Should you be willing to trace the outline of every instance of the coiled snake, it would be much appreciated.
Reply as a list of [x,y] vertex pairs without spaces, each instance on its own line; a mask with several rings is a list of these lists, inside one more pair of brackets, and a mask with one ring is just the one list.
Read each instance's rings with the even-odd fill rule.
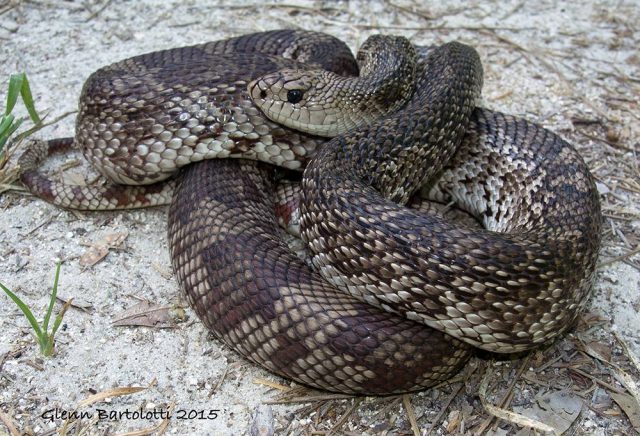
[[[321,67],[349,77],[359,70],[345,45],[334,39],[318,33],[286,30],[254,34],[223,41],[142,55],[101,69],[88,80],[83,89],[75,141],[95,167],[114,182],[144,184],[166,179],[187,162],[206,161],[186,167],[173,182],[146,186],[69,187],[45,178],[36,169],[45,154],[71,147],[71,139],[36,144],[21,158],[22,180],[35,194],[62,206],[89,209],[137,207],[162,203],[177,181],[169,213],[169,243],[176,276],[196,312],[217,337],[248,358],[278,374],[312,386],[333,391],[382,394],[423,389],[451,376],[470,356],[471,345],[499,353],[526,350],[553,339],[569,329],[588,299],[600,242],[600,206],[592,177],[576,150],[554,134],[534,124],[475,106],[482,76],[477,55],[467,46],[453,42],[434,49],[412,48],[402,38],[372,39],[391,45],[389,50],[365,49],[359,55],[361,77],[324,90],[314,78],[328,74],[310,71]],[[318,273],[295,256],[282,241],[274,213],[275,172],[265,162],[296,170],[307,165],[302,181],[300,229]],[[381,111],[370,117],[351,116],[356,127],[322,145],[323,139],[279,125],[264,116],[255,103],[280,122],[327,135],[347,129],[333,112],[318,115],[314,91],[335,97],[341,89],[350,89],[348,110]],[[453,204],[477,218],[483,228],[448,221],[437,214],[422,214],[402,206],[421,185],[426,198]],[[383,54],[393,58],[389,67],[373,68]],[[409,51],[396,60],[394,44]],[[401,109],[383,107],[397,98]],[[369,100],[371,86],[380,92]]]

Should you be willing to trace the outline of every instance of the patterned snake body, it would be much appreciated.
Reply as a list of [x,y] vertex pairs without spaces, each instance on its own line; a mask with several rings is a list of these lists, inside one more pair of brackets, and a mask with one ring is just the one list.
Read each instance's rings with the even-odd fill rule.
[[[484,110],[475,111],[455,172],[443,174],[427,197],[453,203],[483,222],[484,229],[472,229],[431,216],[423,216],[402,206],[425,180],[432,181],[455,153],[473,106],[477,72],[467,66],[474,57],[464,46],[446,49],[446,55],[439,56],[444,46],[423,57],[417,91],[405,109],[375,124],[342,135],[326,144],[305,171],[302,185],[301,234],[313,254],[313,264],[328,281],[359,299],[435,328],[477,347],[496,352],[523,351],[559,336],[572,324],[588,297],[599,244],[600,222],[598,198],[587,167],[571,145],[538,126]],[[280,83],[295,83],[299,74],[294,71],[273,73],[257,81],[279,88]],[[263,89],[261,98],[252,92],[258,106],[277,107],[280,94]],[[280,123],[303,130],[316,131],[316,126],[279,116]],[[296,105],[301,113],[307,104],[304,99]],[[452,84],[446,83],[454,71],[458,73]],[[329,96],[314,96],[329,101]]]
[[[59,206],[87,210],[105,210],[152,206],[170,203],[173,182],[142,188],[136,185],[153,184],[171,177],[181,166],[204,159],[229,157],[255,159],[290,169],[301,169],[325,139],[295,131],[270,121],[253,104],[246,91],[247,83],[256,77],[279,69],[296,67],[302,61],[309,67],[320,67],[346,76],[358,74],[358,67],[348,47],[341,41],[322,33],[278,30],[145,54],[121,61],[100,69],[88,78],[81,92],[75,138],[35,143],[21,158],[22,181],[36,195]],[[39,172],[40,163],[47,155],[66,151],[74,146],[82,151],[94,168],[116,184],[99,187],[70,186],[49,179]]]
[[[405,108],[325,143],[304,172],[302,201],[302,236],[309,244],[318,273],[311,270],[284,245],[273,213],[274,171],[255,161],[213,159],[187,167],[179,178],[169,213],[169,243],[176,276],[198,315],[217,336],[246,357],[283,376],[327,390],[356,393],[396,393],[425,388],[453,375],[471,354],[467,343],[493,351],[506,352],[528,349],[553,338],[570,327],[589,296],[600,240],[600,208],[593,180],[582,159],[571,146],[540,126],[473,106],[479,91],[477,57],[468,47],[455,43],[421,53],[416,69],[416,88]],[[127,113],[131,116],[111,133],[133,132],[135,141],[124,134],[113,145],[114,153],[106,153],[109,144],[98,121],[78,121],[80,142],[102,150],[84,152],[97,164],[107,161],[114,168],[101,171],[120,180],[146,183],[164,177],[142,175],[163,166],[133,158],[171,151],[170,141],[180,137],[182,145],[207,144],[220,139],[188,139],[189,119],[179,116],[194,104],[208,104],[213,98],[197,103],[205,92],[203,83],[197,93],[173,84],[172,71],[192,71],[190,49],[176,49],[140,57],[124,70],[121,62],[109,80],[125,95],[128,88],[117,81],[120,74],[136,85],[137,67],[142,78],[125,111],[126,96],[112,106],[104,95],[109,87],[93,88],[94,100],[108,108],[105,127]],[[262,70],[249,60],[237,74],[222,78],[227,86],[228,118],[217,118],[218,127],[245,117],[261,117],[240,85],[255,79],[267,80],[274,69],[300,67],[291,61],[279,61],[270,56],[295,51],[287,43],[309,33],[290,31],[282,33],[256,34],[221,43],[235,45],[225,57],[242,46],[240,58],[249,59],[254,46],[278,47],[255,58],[274,60]],[[476,217],[486,229],[448,222],[436,215],[422,215],[401,206],[426,180],[425,196],[444,203],[453,202]],[[291,144],[283,132],[292,132],[263,118],[261,123],[283,134],[277,137],[303,166],[320,140],[299,132]],[[171,119],[140,115],[166,88],[177,94]],[[244,135],[215,155],[274,161],[254,151]],[[331,68],[337,72],[353,72],[356,68],[340,55]],[[314,44],[317,56],[303,56],[306,62],[324,58],[328,51]],[[304,153],[295,154],[295,145],[309,144]],[[37,181],[31,167],[25,181]],[[118,170],[118,161],[133,168]],[[338,293],[333,286],[345,289],[349,294]],[[166,67],[184,61],[183,67]],[[455,71],[451,84],[445,79]],[[213,104],[206,111],[217,113]]]
[[357,74],[348,48],[340,42],[323,34],[277,31],[262,34],[262,38],[239,38],[134,57],[99,70],[87,80],[81,96],[77,127],[77,139],[87,159],[109,179],[124,184],[147,184],[162,180],[175,173],[178,168],[191,162],[212,158],[241,157],[256,159],[293,169],[299,169],[321,142],[281,127],[265,118],[243,94],[249,80],[261,72],[296,66],[296,62],[275,55],[295,55],[298,62],[310,61],[343,74]]

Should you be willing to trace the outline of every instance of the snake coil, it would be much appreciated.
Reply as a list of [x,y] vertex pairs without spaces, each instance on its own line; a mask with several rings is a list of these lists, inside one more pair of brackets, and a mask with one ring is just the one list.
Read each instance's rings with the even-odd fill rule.
[[[106,67],[91,75],[82,92],[76,138],[38,143],[21,158],[22,181],[36,194],[63,207],[93,209],[127,208],[166,203],[175,185],[169,213],[169,245],[177,279],[199,317],[216,336],[247,358],[280,375],[321,389],[353,393],[385,394],[423,389],[452,376],[468,358],[473,346],[496,352],[522,351],[552,340],[570,328],[589,297],[600,241],[600,207],[594,181],[585,163],[571,145],[536,124],[474,106],[480,90],[481,70],[477,53],[463,44],[450,43],[434,49],[413,48],[397,37],[391,43],[405,45],[408,57],[377,67],[397,50],[364,50],[358,66],[344,44],[324,34],[286,30],[247,35],[237,38],[141,55]],[[308,244],[317,273],[297,258],[284,243],[274,213],[274,171],[267,163],[299,171],[304,168],[301,199],[301,235]],[[39,174],[38,163],[47,154],[76,144],[97,170],[115,182],[147,186],[70,187]],[[474,216],[483,228],[447,221],[437,214],[422,214],[403,206],[420,187],[426,199],[452,204]],[[353,103],[340,111],[384,110],[383,100],[402,101],[383,113],[348,115],[355,126],[340,123],[335,107],[345,97]],[[344,77],[323,88],[312,73],[321,68]],[[407,73],[387,75],[393,86],[378,79],[396,67]],[[304,80],[286,81],[287,76],[302,72]],[[273,98],[267,105],[278,110],[271,114],[259,100]],[[179,177],[157,184],[185,166]],[[325,144],[320,136],[342,133]]]

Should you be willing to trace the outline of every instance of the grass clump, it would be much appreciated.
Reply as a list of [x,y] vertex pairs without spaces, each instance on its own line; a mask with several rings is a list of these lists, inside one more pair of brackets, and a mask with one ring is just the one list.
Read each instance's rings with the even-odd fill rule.
[[14,302],[20,309],[30,324],[40,348],[41,353],[47,357],[53,355],[55,341],[54,337],[72,300],[67,301],[56,316],[50,334],[49,331],[49,324],[55,303],[56,299],[61,262],[57,262],[53,286],[50,298],[48,309],[44,318],[42,325],[39,325],[31,310],[17,295],[7,288],[4,284],[0,283],[0,287]]
[[0,119],[0,168],[6,159],[5,145],[9,139],[27,118],[26,117],[16,118],[12,113],[20,95],[32,121],[37,125],[42,122],[35,108],[29,82],[25,73],[18,73],[10,76],[6,105],[4,113]]

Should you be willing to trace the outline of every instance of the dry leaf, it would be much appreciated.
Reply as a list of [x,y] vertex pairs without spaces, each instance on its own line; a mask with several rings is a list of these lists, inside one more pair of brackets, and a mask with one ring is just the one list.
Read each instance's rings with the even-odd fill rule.
[[532,407],[517,410],[524,415],[553,427],[557,435],[566,432],[579,415],[583,404],[581,399],[567,391],[557,391],[536,397],[536,404]]
[[626,394],[620,394],[613,392],[609,392],[609,394],[613,400],[617,403],[627,416],[636,431],[640,432],[640,407],[638,403],[633,396]]
[[602,316],[595,313],[588,312],[581,315],[580,319],[581,317],[582,322],[588,326],[592,326],[600,323],[604,321],[605,321],[603,317]]
[[119,232],[106,235],[103,239],[92,244],[91,245],[80,258],[79,262],[81,266],[92,266],[105,258],[111,248],[116,248],[122,245],[122,244],[128,236],[128,232]]
[[587,353],[593,357],[595,357],[600,360],[606,362],[610,362],[611,358],[611,346],[598,342],[594,341],[594,342],[585,343],[584,346]]
[[107,255],[109,251],[107,247],[103,246],[92,246],[81,255],[79,262],[81,266],[93,266],[101,260]]
[[128,232],[118,232],[116,233],[109,234],[104,237],[102,241],[110,248],[116,248],[122,245],[128,236]]
[[172,306],[165,306],[155,305],[145,300],[120,313],[118,318],[112,324],[116,326],[141,326],[157,328],[175,328],[176,325],[174,321],[176,317],[174,312],[176,311]]
[[461,422],[462,418],[462,413],[458,410],[454,410],[449,413],[448,418],[448,423],[446,427],[446,429],[447,433],[453,433],[459,426]]
[[81,299],[68,298],[64,296],[60,296],[59,293],[56,297],[56,301],[57,300],[64,304],[68,302],[68,301],[72,301],[71,306],[72,307],[87,313],[91,313],[94,309],[93,305],[85,300]]

